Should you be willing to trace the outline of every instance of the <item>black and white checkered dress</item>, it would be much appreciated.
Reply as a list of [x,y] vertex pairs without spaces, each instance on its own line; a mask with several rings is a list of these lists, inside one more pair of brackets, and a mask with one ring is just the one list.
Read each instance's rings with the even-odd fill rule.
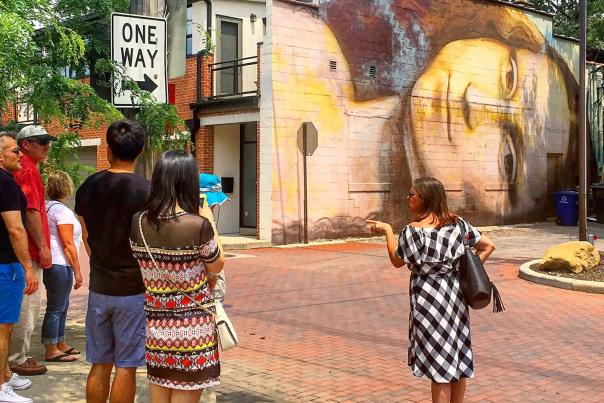
[[[463,378],[472,378],[474,374],[470,332],[469,309],[460,290],[458,264],[463,252],[462,236],[458,225],[439,228],[422,228],[406,226],[400,234],[397,252],[412,273],[410,281],[410,310],[408,363],[415,376],[428,378],[439,383],[447,383],[456,382]],[[463,220],[470,247],[474,246],[482,235],[474,228]]]

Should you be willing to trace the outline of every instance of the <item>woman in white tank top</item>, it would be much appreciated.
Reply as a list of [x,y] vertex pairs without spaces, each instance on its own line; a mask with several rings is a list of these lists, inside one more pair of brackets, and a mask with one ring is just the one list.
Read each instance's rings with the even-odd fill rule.
[[78,350],[65,343],[65,326],[72,284],[76,290],[82,285],[82,279],[78,256],[82,232],[82,228],[74,212],[63,203],[66,197],[73,193],[73,182],[67,173],[62,171],[55,171],[48,176],[46,188],[46,192],[49,199],[46,203],[46,208],[49,222],[52,265],[50,269],[43,271],[43,282],[47,291],[47,305],[42,327],[42,342],[46,348],[45,360],[52,362],[72,362],[76,360],[75,355],[80,354]]

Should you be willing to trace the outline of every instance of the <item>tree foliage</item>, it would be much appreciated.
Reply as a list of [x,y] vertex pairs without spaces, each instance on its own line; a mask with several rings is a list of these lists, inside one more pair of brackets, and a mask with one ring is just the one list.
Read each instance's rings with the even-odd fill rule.
[[[60,0],[3,0],[0,4],[0,110],[5,113],[17,103],[29,104],[33,107],[41,121],[67,125],[73,122],[88,124],[97,122],[99,117],[103,120],[119,117],[119,112],[95,93],[89,86],[73,79],[66,72],[79,70],[83,73],[87,68],[87,36],[83,35],[81,22],[84,15],[64,14],[67,4],[78,3],[74,1]],[[83,2],[88,8],[85,12],[93,13],[100,12],[107,7],[107,0]]]
[[80,145],[78,132],[80,128],[95,127],[123,117],[122,113],[106,100],[113,84],[112,80],[119,76],[132,91],[140,106],[131,117],[139,121],[148,133],[148,154],[168,148],[181,148],[188,137],[184,123],[173,106],[158,103],[146,92],[139,89],[136,83],[123,75],[123,68],[109,60],[110,56],[110,17],[112,12],[127,12],[130,0],[0,0],[0,115],[12,114],[19,103],[31,105],[35,111],[40,122],[63,128],[63,133],[56,133],[60,141],[53,142],[46,168],[67,170],[77,184],[81,181],[82,167],[78,166],[76,148]]
[[[579,11],[578,0],[529,0],[530,4],[536,8],[554,14],[553,25],[555,35],[556,34],[578,38],[579,34]],[[604,0],[587,0],[587,35],[588,45],[597,48],[604,49]]]
[[81,144],[80,139],[77,132],[66,132],[59,135],[57,141],[53,142],[53,145],[50,149],[48,159],[42,167],[43,176],[45,173],[56,170],[61,170],[67,172],[71,177],[76,188],[81,184],[86,177],[94,172],[94,168],[83,164],[78,160],[76,150]]

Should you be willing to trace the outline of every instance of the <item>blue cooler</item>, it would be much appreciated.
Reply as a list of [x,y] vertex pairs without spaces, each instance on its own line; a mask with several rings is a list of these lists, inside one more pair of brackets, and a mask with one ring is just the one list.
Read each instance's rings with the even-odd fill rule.
[[564,226],[576,226],[578,223],[578,192],[574,191],[559,191],[555,192],[556,206],[556,214],[559,223]]

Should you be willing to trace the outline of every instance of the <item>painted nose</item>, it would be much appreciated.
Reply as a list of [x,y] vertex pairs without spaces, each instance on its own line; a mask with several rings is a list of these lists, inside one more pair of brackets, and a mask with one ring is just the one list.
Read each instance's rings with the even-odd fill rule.
[[500,99],[485,95],[475,86],[469,83],[464,92],[462,99],[462,110],[465,124],[468,129],[474,129],[484,122],[500,122],[504,116],[513,114],[512,108]]

